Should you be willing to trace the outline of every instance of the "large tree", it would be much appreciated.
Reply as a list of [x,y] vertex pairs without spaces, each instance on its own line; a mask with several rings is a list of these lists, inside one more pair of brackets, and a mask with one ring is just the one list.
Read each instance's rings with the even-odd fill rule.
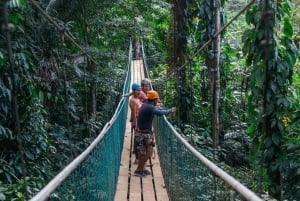
[[296,49],[292,41],[293,31],[289,19],[289,15],[291,2],[287,0],[276,1],[266,0],[262,0],[248,12],[246,18],[248,23],[255,26],[251,29],[247,30],[244,35],[245,43],[243,50],[247,57],[247,64],[252,66],[252,71],[250,84],[251,90],[251,95],[249,98],[249,115],[252,124],[249,130],[253,135],[253,149],[255,154],[260,149],[261,157],[261,170],[266,169],[267,174],[267,178],[270,182],[268,187],[270,194],[281,201],[282,189],[282,166],[281,159],[285,133],[285,127],[282,118],[288,115],[288,110],[291,106],[291,102],[288,97],[288,87],[290,86],[293,73],[293,66],[296,60]]
[[203,30],[202,40],[200,42],[200,46],[208,42],[209,42],[205,49],[203,54],[207,68],[207,74],[209,78],[212,107],[211,120],[212,118],[212,134],[214,141],[214,148],[217,148],[219,146],[220,124],[220,98],[221,94],[220,71],[220,59],[221,51],[220,47],[221,43],[221,35],[219,34],[221,27],[221,1],[217,0],[212,0],[208,1],[202,1],[201,5],[200,14],[203,18],[202,20],[201,27]]
[[189,96],[190,86],[188,85],[187,78],[186,52],[187,44],[187,34],[188,34],[186,25],[187,21],[188,0],[172,0],[171,3],[172,7],[170,28],[169,37],[168,49],[169,53],[168,58],[169,70],[175,79],[175,83],[177,94],[177,101],[176,105],[178,105],[178,118],[181,123],[185,124],[189,122],[189,117],[192,106],[191,101]]

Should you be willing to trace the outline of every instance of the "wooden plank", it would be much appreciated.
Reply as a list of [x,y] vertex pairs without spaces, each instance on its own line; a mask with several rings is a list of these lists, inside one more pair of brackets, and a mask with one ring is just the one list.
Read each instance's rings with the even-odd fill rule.
[[[151,158],[151,168],[148,160],[146,168],[152,173],[144,178],[134,176],[134,172],[137,166],[134,162],[135,157],[132,153],[133,137],[131,133],[131,123],[129,122],[130,114],[130,110],[128,110],[127,119],[124,137],[124,142],[122,154],[121,163],[119,174],[117,189],[114,201],[169,201],[163,178],[160,167],[159,158],[156,151],[155,158]],[[133,60],[131,64],[132,71],[131,72],[131,78],[132,76],[131,84],[134,82],[140,83],[144,76],[144,70],[142,60]],[[127,198],[129,192],[129,198]]]
[[143,183],[143,201],[154,201],[156,200],[155,195],[155,191],[153,187],[153,177],[150,175],[148,175],[148,176],[142,179]]
[[135,176],[131,176],[130,181],[130,193],[129,200],[132,201],[140,201],[142,200],[141,193],[142,195],[141,188],[141,178]]
[[161,178],[163,177],[161,170],[160,163],[158,156],[156,155],[154,160],[153,158],[151,159],[152,165],[152,169],[154,177],[158,177]]
[[144,68],[143,61],[141,60],[139,60],[139,64],[140,70],[139,68],[140,72],[139,75],[141,79],[140,79],[141,81],[144,77],[145,73],[144,72]]
[[157,178],[154,178],[155,185],[157,198],[158,201],[169,201],[169,199],[166,188],[165,187],[164,179],[159,177],[155,177]]
[[168,195],[166,190],[164,181],[161,169],[158,155],[157,154],[155,161],[154,163],[153,161],[153,166],[152,166],[154,181],[156,192],[157,200],[160,201],[167,201],[169,200]]
[[154,180],[155,188],[156,189],[157,201],[167,201],[169,200],[163,177],[160,165],[160,159],[158,154],[157,147],[155,147],[155,159],[151,159],[152,165],[153,163],[152,168]]
[[122,176],[120,175],[118,179],[118,183],[116,193],[115,198],[114,200],[116,201],[125,200],[123,199],[127,197],[128,189],[127,191],[128,187],[128,173],[126,176]]
[[141,193],[131,193],[130,196],[129,201],[141,201],[142,199]]

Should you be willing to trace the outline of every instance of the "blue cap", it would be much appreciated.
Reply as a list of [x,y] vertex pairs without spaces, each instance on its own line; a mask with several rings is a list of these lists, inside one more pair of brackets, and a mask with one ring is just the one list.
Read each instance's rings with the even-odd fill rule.
[[141,89],[141,86],[137,83],[133,83],[131,88],[133,89],[131,90],[137,90]]

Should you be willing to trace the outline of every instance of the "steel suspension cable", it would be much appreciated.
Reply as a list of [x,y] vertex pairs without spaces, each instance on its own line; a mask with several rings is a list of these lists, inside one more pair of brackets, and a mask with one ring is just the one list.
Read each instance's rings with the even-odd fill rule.
[[[197,49],[195,53],[190,56],[189,58],[192,58],[200,52],[208,45],[213,41],[213,39],[223,32],[226,28],[230,25],[242,14],[254,3],[258,0],[252,0],[245,6],[227,23],[217,32],[207,41],[198,49]],[[177,71],[180,70],[188,64],[188,62],[185,62],[184,64],[176,69]],[[171,73],[170,74],[174,73],[174,71]]]
[[90,55],[86,53],[86,50],[77,43],[71,36],[68,32],[66,32],[65,28],[60,26],[57,22],[55,22],[53,18],[49,15],[47,14],[45,10],[44,10],[33,0],[29,0],[38,10],[39,11],[55,26],[58,30],[62,32],[62,34],[68,38],[71,42],[85,54],[89,57],[89,59],[95,63],[97,63]]

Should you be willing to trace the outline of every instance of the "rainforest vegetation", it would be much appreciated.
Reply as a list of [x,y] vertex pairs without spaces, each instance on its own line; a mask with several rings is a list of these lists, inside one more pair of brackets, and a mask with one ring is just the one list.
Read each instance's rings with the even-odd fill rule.
[[185,138],[204,155],[212,159],[227,172],[237,178],[258,194],[267,194],[277,200],[300,200],[300,68],[298,51],[300,40],[300,0],[272,0],[146,0],[2,0],[0,4],[0,191],[0,201],[23,201],[31,198],[95,139],[106,122],[110,120],[122,95],[123,84],[125,78],[129,47],[131,41],[143,43],[145,54],[153,83],[160,94],[164,105],[177,107],[176,119],[171,122]]

